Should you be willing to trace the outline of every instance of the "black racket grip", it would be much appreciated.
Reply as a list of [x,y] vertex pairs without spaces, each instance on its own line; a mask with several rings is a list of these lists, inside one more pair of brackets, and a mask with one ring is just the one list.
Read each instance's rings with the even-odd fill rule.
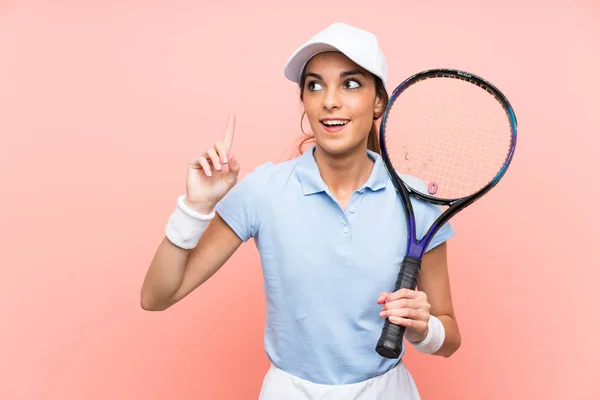
[[[402,351],[404,333],[406,328],[392,323],[386,317],[381,335],[376,347],[377,353],[383,357],[388,358],[398,358]],[[413,290],[416,288],[419,272],[421,265],[421,259],[416,257],[406,256],[402,263],[399,275],[396,282],[394,292],[403,288]]]

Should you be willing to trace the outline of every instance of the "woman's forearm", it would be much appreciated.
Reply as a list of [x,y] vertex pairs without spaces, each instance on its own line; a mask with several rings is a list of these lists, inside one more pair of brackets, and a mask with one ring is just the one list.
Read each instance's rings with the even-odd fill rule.
[[457,351],[461,344],[461,337],[457,322],[451,316],[445,315],[441,315],[437,318],[441,321],[445,331],[445,337],[444,342],[440,349],[433,354],[445,357],[449,357]]
[[152,310],[157,311],[167,309],[171,304],[171,300],[179,288],[182,282],[186,268],[189,250],[185,250],[178,247],[165,238],[157,250],[155,255],[147,272],[141,291],[141,306],[146,310]]

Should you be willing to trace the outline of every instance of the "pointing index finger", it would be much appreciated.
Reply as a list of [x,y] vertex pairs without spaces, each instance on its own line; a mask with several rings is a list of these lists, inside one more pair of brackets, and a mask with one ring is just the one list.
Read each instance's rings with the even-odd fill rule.
[[234,136],[235,126],[235,117],[233,114],[229,114],[229,117],[227,127],[225,133],[224,140],[224,144],[226,148],[230,151],[231,149]]

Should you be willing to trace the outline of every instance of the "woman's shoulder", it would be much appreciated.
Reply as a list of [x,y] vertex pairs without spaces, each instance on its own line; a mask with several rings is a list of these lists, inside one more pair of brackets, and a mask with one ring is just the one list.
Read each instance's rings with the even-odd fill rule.
[[265,214],[274,203],[272,199],[280,197],[286,187],[286,182],[295,169],[295,159],[279,162],[267,161],[254,166],[244,175],[237,182],[217,204],[216,210],[220,215],[238,235],[244,241],[257,234]]

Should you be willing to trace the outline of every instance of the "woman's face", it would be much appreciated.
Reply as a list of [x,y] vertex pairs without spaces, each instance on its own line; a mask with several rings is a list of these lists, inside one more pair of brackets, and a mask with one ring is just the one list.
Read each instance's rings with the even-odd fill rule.
[[316,144],[329,153],[341,154],[366,146],[368,135],[373,123],[375,114],[380,115],[382,110],[382,102],[376,95],[375,81],[373,75],[360,67],[340,52],[327,52],[318,54],[309,61],[305,69],[305,81],[303,89],[303,103],[305,111],[315,137]]

